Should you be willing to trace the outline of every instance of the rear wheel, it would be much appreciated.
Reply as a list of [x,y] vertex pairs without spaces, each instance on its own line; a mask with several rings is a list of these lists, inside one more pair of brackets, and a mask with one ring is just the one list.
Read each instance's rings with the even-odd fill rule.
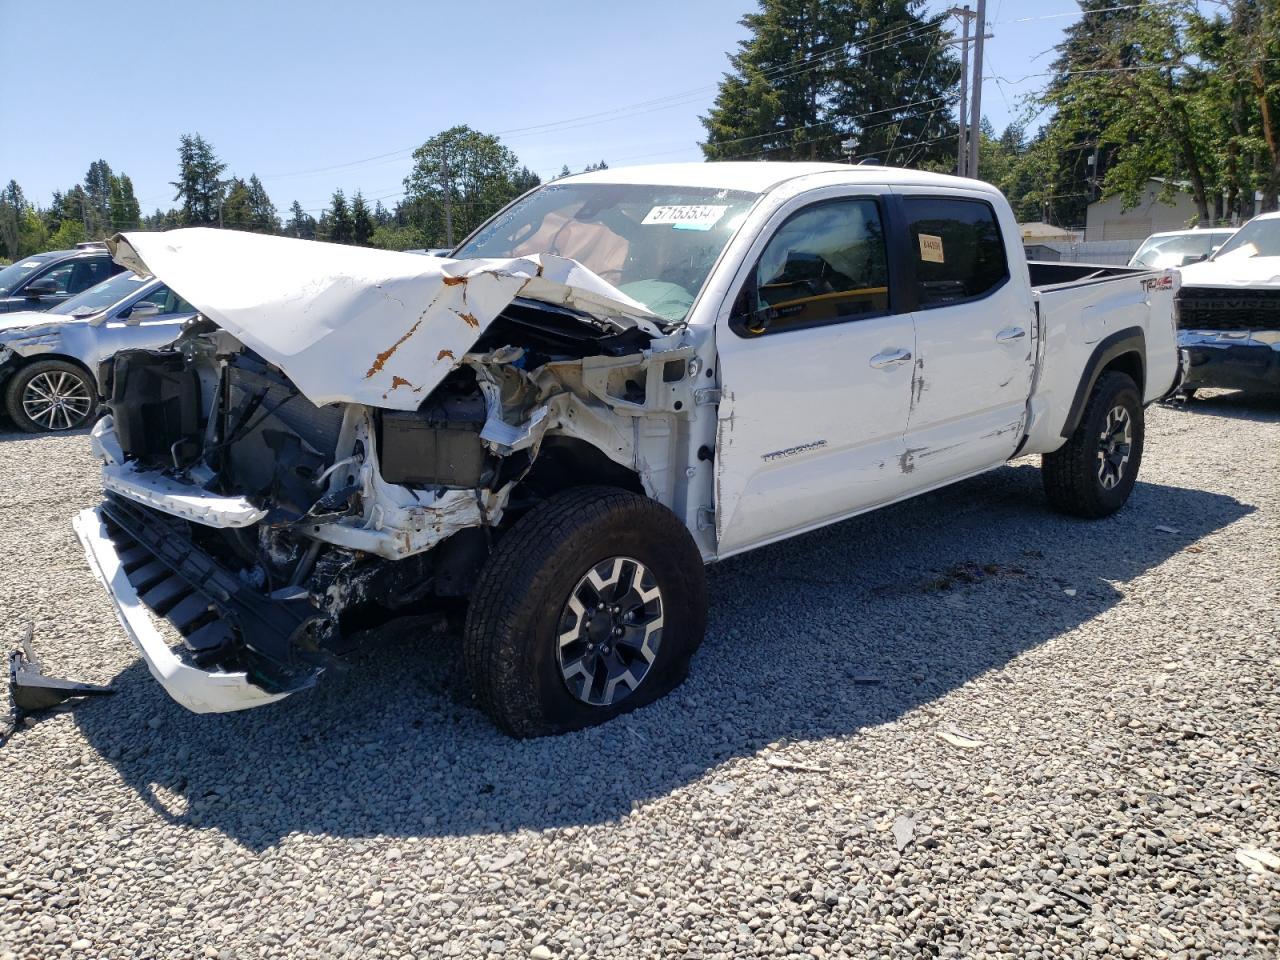
[[1137,386],[1128,374],[1108,370],[1100,376],[1087,403],[1079,425],[1063,447],[1042,457],[1042,477],[1050,505],[1058,511],[1086,518],[1098,518],[1112,514],[1125,504],[1134,486],[1142,457],[1144,433],[1144,414]]
[[74,364],[61,360],[43,360],[26,365],[13,376],[6,391],[6,404],[8,412],[15,425],[28,433],[59,432],[77,429],[91,422],[97,406],[97,387],[86,372]]
[[464,640],[467,669],[481,706],[503,730],[520,737],[540,736],[594,725],[657,699],[682,682],[706,626],[705,571],[697,548],[683,524],[666,508],[643,496],[611,488],[589,487],[567,490],[532,510],[500,541],[477,580],[468,611]]

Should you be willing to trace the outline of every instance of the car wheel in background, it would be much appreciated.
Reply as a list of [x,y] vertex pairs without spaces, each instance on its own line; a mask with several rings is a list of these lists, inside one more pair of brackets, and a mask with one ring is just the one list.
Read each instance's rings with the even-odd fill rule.
[[5,395],[7,411],[17,427],[30,433],[59,432],[77,429],[91,423],[97,407],[96,385],[84,370],[70,362],[50,359],[34,362],[20,369],[10,380]]

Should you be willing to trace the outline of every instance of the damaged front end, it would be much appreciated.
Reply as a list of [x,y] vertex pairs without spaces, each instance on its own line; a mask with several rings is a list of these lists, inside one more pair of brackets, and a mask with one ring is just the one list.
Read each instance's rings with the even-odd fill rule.
[[[263,296],[250,318],[189,290],[202,314],[165,350],[120,352],[99,373],[110,411],[93,430],[92,445],[103,461],[104,503],[76,518],[76,530],[125,627],[155,676],[176,700],[198,713],[232,710],[268,703],[312,684],[366,614],[403,611],[465,596],[496,535],[539,494],[539,483],[575,468],[609,472],[653,496],[669,497],[673,465],[639,452],[645,436],[677,434],[676,424],[692,415],[693,348],[683,327],[659,327],[619,293],[619,311],[608,308],[608,285],[577,267],[580,286],[545,279],[545,270],[445,261],[424,270],[422,257],[391,264],[406,276],[336,280],[322,263],[310,267],[331,283],[302,285],[309,295]],[[140,235],[117,239],[116,257],[136,269],[165,270]],[[363,350],[355,354],[345,330],[362,328]],[[494,276],[505,285],[506,297],[493,296]],[[632,312],[630,322],[616,322],[610,312]],[[347,299],[326,299],[336,284]]]

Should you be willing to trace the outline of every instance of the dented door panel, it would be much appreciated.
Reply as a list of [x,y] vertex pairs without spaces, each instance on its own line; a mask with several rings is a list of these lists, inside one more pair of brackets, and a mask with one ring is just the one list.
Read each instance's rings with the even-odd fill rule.
[[[904,186],[893,189],[902,200],[909,235],[902,239],[912,266],[916,307],[914,315],[918,348],[912,377],[911,402],[902,467],[912,489],[927,489],[945,480],[1000,464],[1010,457],[1021,440],[1035,362],[1035,316],[1020,244],[1009,240],[1019,236],[1007,207],[1002,210],[978,193]],[[993,251],[1003,250],[1003,280],[991,265],[970,264],[977,241],[954,250],[951,237],[924,235],[951,216],[975,217],[973,230],[999,230],[980,241]],[[935,277],[949,277],[952,260],[967,285],[972,277],[989,275],[994,286],[973,297],[964,289],[952,290]]]

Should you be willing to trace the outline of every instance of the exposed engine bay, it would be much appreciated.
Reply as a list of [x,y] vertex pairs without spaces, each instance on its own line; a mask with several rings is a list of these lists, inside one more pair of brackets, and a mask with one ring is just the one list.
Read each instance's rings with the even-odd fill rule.
[[[151,614],[166,618],[181,638],[170,650],[201,671],[241,675],[272,698],[306,687],[343,647],[351,625],[369,614],[419,609],[464,596],[505,525],[545,494],[572,484],[606,479],[673,506],[695,403],[696,349],[682,324],[641,322],[619,325],[571,305],[516,296],[487,322],[468,350],[450,358],[434,389],[391,380],[398,408],[351,401],[313,402],[286,371],[207,314],[198,318],[167,349],[121,351],[99,371],[110,412],[93,431],[94,450],[103,458],[106,499],[95,514],[128,582]],[[235,709],[231,707],[186,702],[193,709]],[[371,363],[385,363],[391,353],[378,350]]]

